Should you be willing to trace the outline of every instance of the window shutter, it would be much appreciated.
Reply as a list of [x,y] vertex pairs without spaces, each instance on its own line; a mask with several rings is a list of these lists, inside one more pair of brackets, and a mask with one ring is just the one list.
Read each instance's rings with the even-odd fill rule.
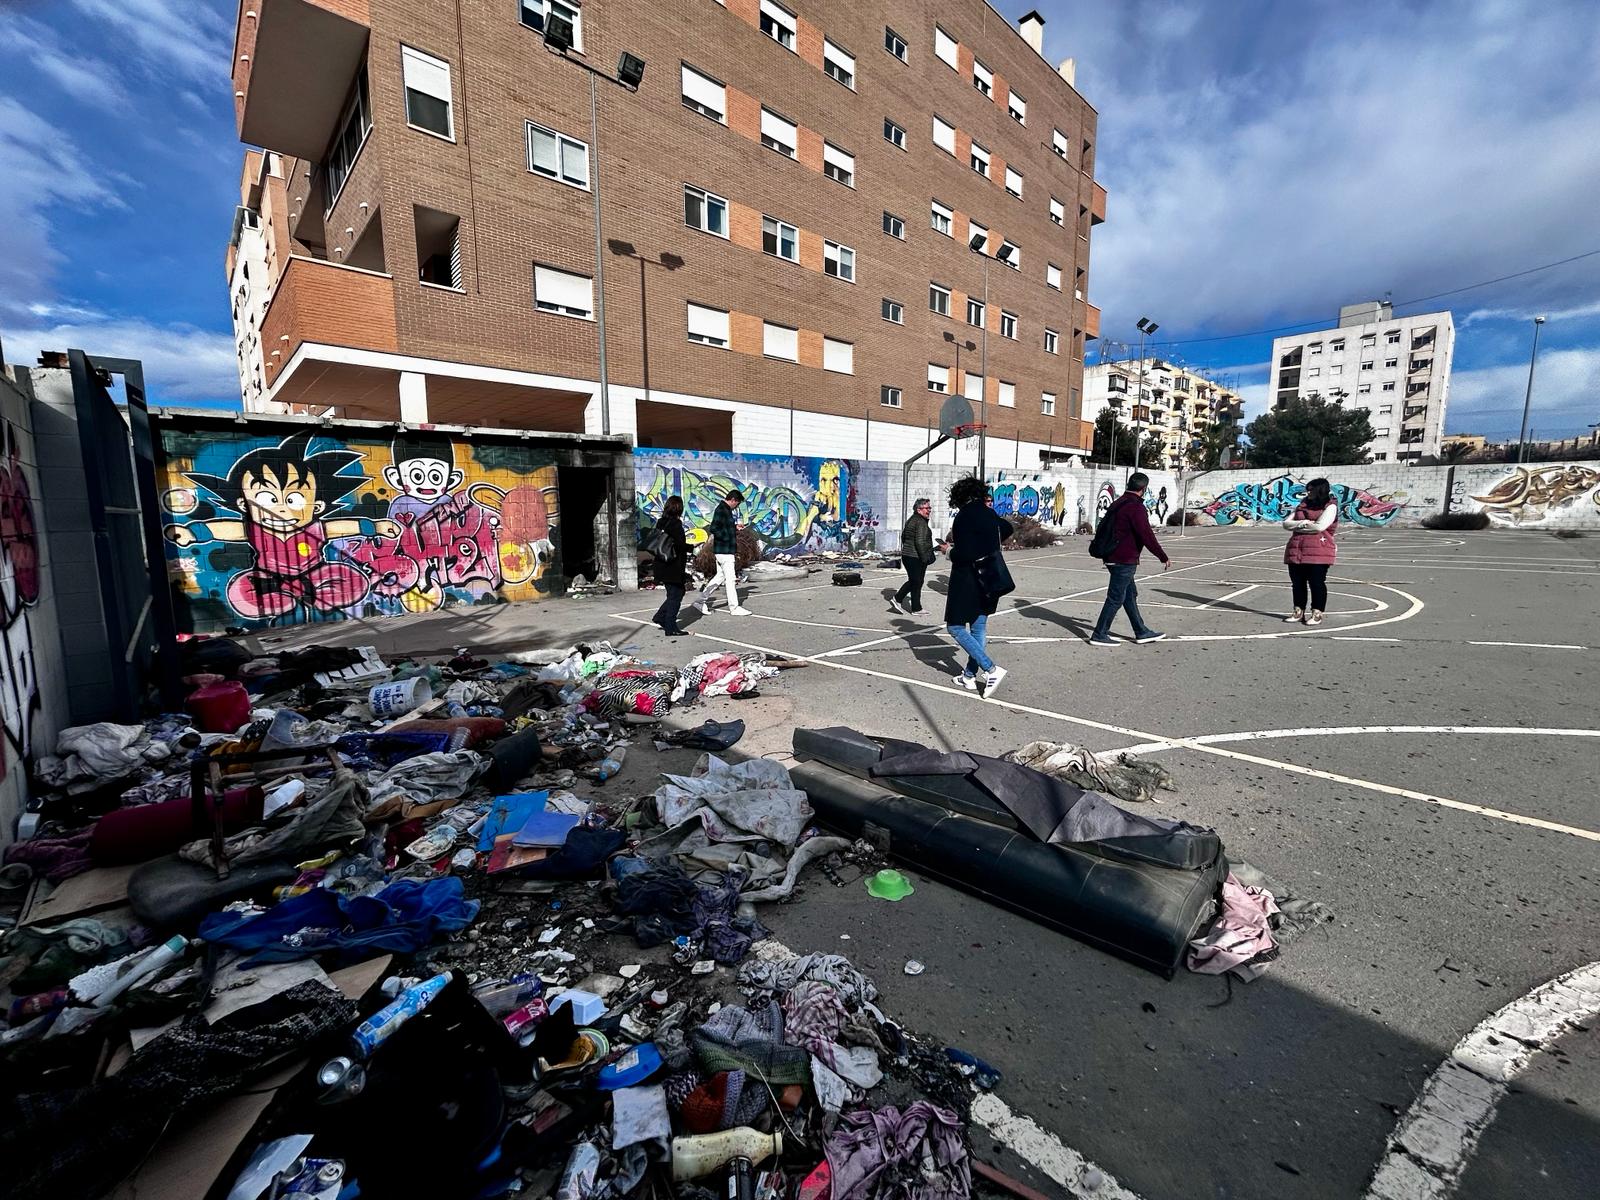
[[535,282],[536,298],[539,302],[581,312],[587,315],[593,313],[593,287],[591,277],[566,272],[542,265],[535,265]]
[[826,370],[853,375],[853,344],[824,337],[824,348],[823,365]]
[[761,119],[761,133],[790,147],[794,147],[797,142],[797,128],[795,124],[777,116],[768,110],[763,109]]
[[830,164],[853,175],[855,170],[855,161],[852,155],[841,150],[825,141],[823,155],[825,163]]
[[720,116],[726,112],[726,90],[725,86],[710,79],[684,64],[681,69],[682,73],[682,94],[698,104],[713,110]]
[[958,69],[959,54],[958,49],[958,43],[940,28],[936,26],[935,33],[935,54],[950,67]]
[[763,328],[764,338],[764,353],[769,356],[794,361],[798,361],[798,330],[766,323]]
[[955,127],[935,116],[933,120],[933,139],[936,146],[950,153],[955,154]]
[[449,104],[451,100],[450,67],[448,63],[403,45],[402,52],[404,81],[405,87]]
[[687,327],[690,334],[727,344],[730,339],[730,316],[728,312],[691,303],[687,307]]

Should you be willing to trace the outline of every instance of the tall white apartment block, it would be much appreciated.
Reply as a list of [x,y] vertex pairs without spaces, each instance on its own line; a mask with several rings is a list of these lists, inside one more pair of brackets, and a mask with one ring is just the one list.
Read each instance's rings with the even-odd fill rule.
[[1143,395],[1138,400],[1140,364],[1137,359],[1099,362],[1085,366],[1082,420],[1091,428],[1107,406],[1118,408],[1120,424],[1159,435],[1164,445],[1163,462],[1140,464],[1173,470],[1186,462],[1190,450],[1199,445],[1206,431],[1214,424],[1239,423],[1243,402],[1241,394],[1197,372],[1160,358],[1149,357],[1145,360]]
[[1439,454],[1445,421],[1454,341],[1453,319],[1449,311],[1394,317],[1389,302],[1373,301],[1341,307],[1337,328],[1275,338],[1272,351],[1274,408],[1282,407],[1288,400],[1318,398],[1365,410],[1375,432],[1367,453],[1375,462],[1410,462]]

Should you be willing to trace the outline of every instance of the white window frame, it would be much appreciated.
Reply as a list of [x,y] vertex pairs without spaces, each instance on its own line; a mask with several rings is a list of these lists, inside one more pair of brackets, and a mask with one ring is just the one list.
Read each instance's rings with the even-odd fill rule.
[[685,222],[686,226],[725,240],[730,239],[729,226],[730,206],[727,199],[710,191],[685,183],[684,190],[686,201],[692,195],[700,201],[702,212],[708,215],[714,203],[722,207],[722,232],[703,225],[697,225],[689,221],[686,203],[685,210]]
[[956,152],[956,127],[935,114],[932,118],[932,140],[936,147],[954,156]]
[[1041,414],[1047,416],[1055,416],[1056,395],[1048,392],[1042,392],[1041,397]]
[[883,297],[881,303],[881,319],[890,323],[904,326],[904,307],[902,303],[889,297]]
[[1054,329],[1045,327],[1043,340],[1045,352],[1054,355],[1059,354],[1059,332]]
[[1026,100],[1013,89],[1008,92],[1008,114],[1021,125],[1026,125]]
[[1023,198],[1024,178],[1021,173],[1008,164],[1005,169],[1005,187],[1007,192],[1019,200]]
[[[758,22],[759,31],[790,52],[797,53],[797,17],[793,12],[771,0],[760,0]],[[771,24],[771,28],[762,28],[763,19]]]
[[[534,267],[534,298],[537,311],[548,314],[589,321],[594,320],[593,277],[535,262]],[[556,298],[567,292],[575,293],[565,298],[574,298],[579,280],[588,287],[588,301],[586,310],[577,305],[565,303]],[[545,295],[544,300],[539,296],[542,289]],[[541,289],[541,277],[546,285]]]
[[985,178],[991,178],[992,154],[988,149],[975,141],[970,141],[969,162],[974,172]]
[[890,27],[886,25],[885,30],[884,44],[885,50],[902,63],[907,63],[909,54],[908,41]]
[[1064,227],[1065,207],[1063,202],[1052,196],[1050,200],[1050,220],[1056,225]]
[[1321,371],[1320,367],[1312,367],[1307,369],[1305,374],[1305,378],[1315,378],[1320,377]]
[[[763,356],[775,360],[798,363],[798,329],[763,320]],[[780,351],[792,346],[792,353],[786,354]]]
[[934,50],[935,56],[953,70],[959,71],[959,42],[936,24],[934,38]]
[[1363,383],[1358,385],[1358,394],[1370,394],[1373,386],[1369,383]]
[[[725,125],[727,109],[727,86],[686,63],[680,63],[680,83],[681,99],[684,106],[707,118]],[[713,103],[712,94],[717,93]]]
[[686,306],[686,318],[687,340],[694,344],[723,349],[731,349],[730,315],[727,311],[689,301]]
[[1385,369],[1398,369],[1398,357],[1394,358],[1389,358],[1385,360],[1384,365]]
[[[855,56],[825,37],[823,45],[823,68],[825,74],[850,90],[854,91],[857,66]],[[841,73],[847,77],[840,78]]]
[[883,214],[883,232],[887,235],[903,241],[907,240],[904,219],[886,210]]
[[[986,304],[981,298],[969,296],[966,301],[967,307],[965,318],[967,324],[976,328],[984,328],[986,323]],[[975,313],[978,319],[973,320]]]
[[[403,105],[408,127],[428,135],[454,142],[453,76],[449,62],[414,47],[401,43]],[[446,107],[446,119],[447,131],[443,133],[415,123],[412,119],[410,96],[412,92],[443,102]]]
[[1016,408],[1016,383],[1000,380],[997,384],[997,404],[1001,407]]
[[1048,286],[1057,291],[1061,291],[1061,268],[1052,262],[1047,265],[1046,281]]
[[[929,288],[929,310],[939,315],[949,317],[951,313],[952,290],[946,286],[930,281]],[[942,298],[943,308],[936,305],[935,300]]]
[[930,205],[930,224],[934,231],[948,237],[953,237],[953,221],[954,211],[949,207],[936,200],[931,200]]
[[1330,350],[1334,352],[1343,352],[1345,349],[1345,338],[1333,339],[1329,344]]
[[[590,151],[587,143],[555,130],[527,120],[525,134],[526,138],[527,166],[529,172],[568,186],[587,191],[590,187]],[[534,145],[536,135],[553,140],[557,164],[555,172],[546,170],[536,163]],[[567,151],[570,146],[582,150],[583,164],[583,177],[581,183],[566,176]]]
[[928,391],[939,394],[949,394],[949,368],[933,363],[928,363]]
[[823,341],[823,369],[829,372],[854,376],[854,343],[824,336]]
[[890,118],[884,117],[884,139],[900,150],[907,150],[907,131]]
[[903,406],[903,394],[901,388],[886,384],[880,386],[880,406],[899,409]]
[[1395,381],[1390,381],[1382,384],[1381,391],[1384,392],[1394,392],[1398,389]]
[[[1000,336],[1013,340],[1019,340],[1019,321],[1017,315],[1002,309],[1000,320]],[[1010,331],[1007,333],[1008,323]]]
[[1012,270],[1021,271],[1021,255],[1020,248],[1008,240],[1004,240],[999,251],[1004,251],[1009,248],[1011,253],[1007,257],[997,259]]
[[[763,106],[761,110],[760,138],[763,146],[792,160],[797,160],[798,132],[798,125]],[[786,145],[779,135],[786,133],[790,140]]]
[[973,81],[975,89],[987,97],[992,97],[994,80],[992,71],[978,59],[974,58],[973,67]]
[[854,155],[829,142],[824,141],[823,152],[823,172],[826,177],[845,186],[854,188],[856,171]]
[[1069,161],[1069,144],[1064,134],[1057,128],[1052,129],[1052,150],[1064,161]]
[[[763,253],[784,261],[798,263],[800,260],[798,227],[763,213],[762,223]],[[789,240],[792,244],[794,252],[792,256],[783,254],[782,250],[785,240],[784,231],[789,233]],[[769,224],[776,228],[772,231],[776,250],[767,250],[766,245]]]
[[[851,283],[855,283],[855,251],[851,247],[831,241],[824,240],[824,274]],[[829,270],[831,264],[835,269]]]

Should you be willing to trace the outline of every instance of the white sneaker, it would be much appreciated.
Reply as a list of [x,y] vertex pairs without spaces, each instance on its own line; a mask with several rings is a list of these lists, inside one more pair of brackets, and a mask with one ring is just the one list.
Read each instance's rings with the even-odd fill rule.
[[905,615],[906,611],[897,600],[897,598],[891,597],[888,602],[891,609],[898,614]]
[[955,675],[955,682],[964,689],[971,691],[977,691],[977,680],[976,676],[968,675],[963,673]]
[[709,602],[703,600],[697,602],[695,606],[704,614],[709,616],[712,610]]
[[1302,623],[1304,620],[1304,614],[1302,610],[1297,610],[1289,616],[1283,618],[1284,623]]
[[739,616],[745,616],[752,615],[750,610],[742,607],[734,607],[727,610],[730,615]]
[[1323,621],[1323,613],[1316,610],[1311,610],[1306,619],[1305,623],[1309,626],[1313,626],[1320,625]]
[[985,674],[984,699],[990,698],[998,687],[1003,681],[1008,673],[1006,669],[1001,666]]

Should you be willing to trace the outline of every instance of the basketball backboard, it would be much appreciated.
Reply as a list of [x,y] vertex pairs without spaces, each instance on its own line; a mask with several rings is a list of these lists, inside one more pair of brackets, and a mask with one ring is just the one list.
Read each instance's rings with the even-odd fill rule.
[[951,394],[946,398],[941,408],[939,423],[939,432],[946,437],[954,437],[957,427],[970,425],[974,418],[972,403],[962,394]]

